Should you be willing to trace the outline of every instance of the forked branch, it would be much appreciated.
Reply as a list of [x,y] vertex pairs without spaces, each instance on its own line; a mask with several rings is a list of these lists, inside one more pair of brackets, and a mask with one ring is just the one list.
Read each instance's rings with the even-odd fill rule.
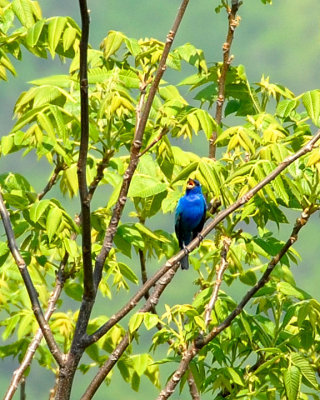
[[260,279],[246,294],[242,299],[237,306],[221,324],[213,328],[209,334],[203,338],[202,337],[192,343],[188,350],[184,353],[179,366],[168,382],[165,388],[160,393],[156,400],[164,400],[170,397],[183,376],[186,372],[192,359],[197,355],[200,349],[201,349],[211,341],[219,334],[226,329],[241,312],[249,301],[268,281],[271,273],[281,259],[295,242],[298,238],[298,234],[301,229],[307,222],[311,214],[318,209],[310,207],[306,209],[302,212],[301,217],[297,219],[290,236],[286,243],[282,247],[278,254],[270,261],[266,270]]
[[[97,374],[91,382],[83,396],[82,395],[81,400],[89,400],[91,399],[112,369],[116,364],[130,343],[132,335],[138,330],[138,328],[133,332],[127,332],[119,344],[106,361],[100,369]],[[159,300],[161,295],[173,278],[178,268],[178,264],[177,264],[171,269],[160,279],[155,288],[153,292],[150,296],[145,304],[138,312],[142,313],[153,311]]]
[[[24,357],[20,364],[20,366],[15,370],[6,394],[3,400],[11,400],[13,397],[17,389],[19,384],[23,377],[26,370],[30,365],[37,349],[43,337],[42,330],[39,328],[36,333],[28,347]],[[44,317],[48,322],[55,309],[58,300],[62,291],[66,276],[64,270],[67,262],[68,256],[65,256],[61,263],[59,270],[56,277],[55,287],[52,293],[48,302],[48,307]]]
[[[208,234],[221,222],[232,213],[246,203],[257,193],[279,175],[291,164],[299,158],[312,150],[317,141],[320,139],[320,129],[308,143],[299,150],[299,151],[288,157],[283,161],[268,175],[264,179],[251,189],[234,203],[227,208],[219,212],[213,220],[205,226],[200,235],[199,235],[186,247],[189,252],[193,251]],[[116,313],[103,325],[94,333],[86,338],[85,345],[88,346],[101,338],[105,334],[120,320],[132,310],[136,306],[139,301],[148,291],[167,271],[175,266],[185,255],[185,251],[182,250],[172,257],[149,279],[129,301],[129,302]]]

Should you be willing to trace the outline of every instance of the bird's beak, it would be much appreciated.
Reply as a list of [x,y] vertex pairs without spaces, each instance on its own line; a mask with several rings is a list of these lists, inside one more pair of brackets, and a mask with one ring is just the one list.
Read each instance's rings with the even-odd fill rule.
[[191,179],[189,179],[187,183],[187,189],[192,189],[195,185],[194,181]]

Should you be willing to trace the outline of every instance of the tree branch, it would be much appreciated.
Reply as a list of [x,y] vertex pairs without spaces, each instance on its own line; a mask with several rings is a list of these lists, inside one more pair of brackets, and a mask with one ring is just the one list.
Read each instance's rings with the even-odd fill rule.
[[88,98],[87,56],[89,33],[89,13],[86,0],[79,0],[82,26],[80,46],[80,85],[81,107],[81,136],[78,163],[77,166],[79,189],[81,204],[82,247],[83,268],[84,276],[84,298],[90,299],[94,298],[93,272],[92,268],[91,247],[91,232],[90,209],[90,202],[88,199],[88,192],[86,171],[89,137],[89,121]]
[[190,369],[188,371],[188,376],[187,380],[192,400],[200,400],[200,395],[196,384],[195,381],[194,377]]
[[[235,30],[239,23],[239,19],[236,15],[241,4],[240,0],[233,0],[231,9],[227,9],[228,15],[228,31],[226,41],[223,45],[223,62],[218,80],[218,96],[215,116],[215,120],[218,126],[221,124],[223,107],[225,100],[225,85],[227,73],[232,60],[232,58],[230,55],[231,46],[233,41],[234,35]],[[217,138],[217,131],[215,130],[212,135],[209,141],[209,158],[215,158],[216,151],[216,147],[215,142]]]
[[108,149],[106,149],[105,153],[101,161],[98,163],[97,167],[97,171],[96,175],[90,185],[88,190],[87,201],[91,202],[93,196],[95,191],[96,190],[98,185],[103,178],[105,169],[109,164],[110,160],[114,154],[114,150]]
[[[108,360],[105,362],[89,385],[84,394],[81,398],[81,400],[90,400],[96,392],[114,366],[118,361],[130,343],[130,337],[140,328],[138,328],[132,333],[127,332],[119,344],[110,356]],[[152,293],[143,307],[139,311],[140,313],[144,313],[154,309],[159,300],[160,297],[164,290],[172,280],[177,270],[179,265],[177,264],[164,275],[162,279],[160,279],[155,288],[153,293]]]
[[61,162],[58,159],[58,161],[51,177],[44,189],[37,195],[38,200],[41,200],[51,189],[54,186],[58,179],[59,175],[60,172],[66,168],[65,164]]
[[1,191],[0,192],[0,212],[7,238],[9,247],[12,255],[18,267],[29,296],[34,314],[41,329],[50,350],[58,365],[62,365],[64,361],[64,358],[62,353],[54,339],[52,332],[43,314],[40,303],[38,299],[38,294],[34,286],[25,262],[20,253],[14,235],[8,211],[4,203]]
[[[97,288],[101,279],[103,266],[108,255],[112,247],[113,241],[126,201],[128,192],[132,177],[139,161],[139,154],[141,149],[143,136],[151,108],[156,92],[157,92],[160,81],[166,69],[166,61],[174,39],[188,4],[190,0],[183,0],[180,7],[174,22],[172,28],[169,32],[156,74],[149,91],[148,97],[140,115],[138,114],[134,138],[130,151],[130,159],[128,167],[125,173],[119,196],[106,232],[102,249],[96,260],[94,275],[95,286]],[[144,87],[141,88],[143,94]]]
[[[189,252],[193,251],[210,232],[222,221],[233,212],[249,201],[253,196],[274,179],[291,164],[299,158],[312,150],[315,144],[320,138],[320,129],[308,143],[299,150],[299,151],[288,157],[276,168],[260,182],[235,202],[227,208],[219,212],[213,220],[205,226],[201,233],[186,246],[186,248]],[[185,250],[180,250],[177,254],[172,257],[150,278],[147,281],[129,301],[129,302],[116,313],[103,325],[94,333],[86,338],[84,345],[88,346],[98,340],[121,319],[131,311],[136,306],[139,301],[147,292],[167,271],[175,266],[185,255]]]
[[[11,400],[13,397],[18,387],[19,383],[23,377],[24,373],[31,363],[33,359],[35,353],[43,337],[42,330],[39,328],[36,333],[29,345],[26,352],[24,357],[19,367],[14,371],[13,376],[5,396],[3,400]],[[55,288],[51,294],[48,303],[48,307],[44,317],[48,322],[55,309],[56,304],[60,296],[61,292],[63,288],[66,277],[64,270],[68,259],[68,255],[67,252],[60,265],[59,271],[56,276]]]
[[189,364],[199,351],[201,349],[211,341],[219,334],[228,327],[229,327],[232,322],[242,311],[247,303],[268,281],[271,273],[277,264],[297,239],[298,238],[298,234],[301,229],[308,221],[311,214],[318,209],[310,207],[306,209],[302,212],[301,217],[297,219],[290,236],[277,255],[273,257],[264,273],[257,283],[249,290],[236,307],[222,323],[212,329],[210,333],[205,338],[201,337],[196,340],[184,354],[178,368],[167,383],[166,387],[162,390],[156,400],[163,400],[169,398],[174,391],[177,385],[188,368]]
[[211,320],[211,313],[214,307],[217,300],[221,284],[223,279],[223,275],[228,266],[227,256],[231,243],[231,239],[228,237],[223,237],[223,246],[221,252],[221,260],[220,264],[216,266],[216,280],[214,286],[212,295],[210,300],[206,307],[205,314],[205,323],[207,327]]
[[146,153],[155,145],[162,139],[162,137],[166,135],[169,131],[170,130],[166,127],[163,127],[159,135],[141,152],[139,154],[139,158],[143,156]]

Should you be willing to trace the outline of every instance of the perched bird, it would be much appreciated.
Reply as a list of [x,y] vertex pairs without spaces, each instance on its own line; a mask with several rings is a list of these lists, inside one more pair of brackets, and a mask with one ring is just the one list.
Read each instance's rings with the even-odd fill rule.
[[[200,184],[198,180],[189,178],[186,189],[186,194],[182,197],[180,199],[177,206],[175,216],[175,230],[179,243],[180,249],[184,249],[197,235],[202,229],[205,221],[206,211],[206,202],[202,192]],[[180,261],[182,269],[189,269],[188,253]]]

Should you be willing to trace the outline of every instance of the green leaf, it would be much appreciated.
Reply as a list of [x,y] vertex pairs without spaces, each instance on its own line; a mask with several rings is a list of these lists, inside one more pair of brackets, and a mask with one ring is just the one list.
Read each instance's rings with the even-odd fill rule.
[[252,270],[247,270],[249,271],[244,271],[240,276],[240,281],[250,286],[256,285],[255,284],[257,280],[256,275]]
[[53,85],[57,86],[61,88],[68,88],[72,85],[70,84],[75,84],[76,81],[71,77],[67,75],[54,75],[43,78],[41,78],[34,80],[28,82],[28,83],[39,86],[46,85]]
[[198,119],[202,129],[205,133],[207,138],[210,139],[211,136],[213,131],[218,129],[216,122],[214,120],[207,111],[200,109],[198,109],[195,113]]
[[279,282],[277,285],[277,290],[284,294],[288,296],[293,296],[300,300],[304,300],[305,298],[304,293],[297,288],[296,288],[289,283],[287,282]]
[[75,41],[76,37],[77,37],[78,31],[74,28],[70,26],[66,28],[63,34],[63,50],[66,51],[72,46]]
[[139,312],[135,314],[130,318],[129,325],[129,331],[130,333],[134,333],[140,326],[143,321],[144,317],[144,314]]
[[308,360],[299,354],[297,353],[291,353],[291,359],[293,364],[300,369],[300,371],[305,379],[312,385],[312,387],[318,390],[319,389],[319,385],[315,376],[315,372],[311,366],[310,365]]
[[12,3],[12,8],[22,25],[27,26],[25,27],[30,28],[34,23],[33,11],[31,2],[28,0],[14,0]]
[[52,58],[54,58],[56,48],[59,42],[65,26],[67,20],[66,17],[54,17],[49,20],[50,21],[48,25],[48,42],[49,48]]
[[[2,334],[2,338],[4,341],[8,339],[12,334],[17,326],[20,319],[20,315],[18,314],[14,314],[14,315],[6,320],[6,327],[3,333]],[[4,325],[3,323],[2,325]]]
[[232,379],[234,383],[235,383],[241,386],[244,386],[242,379],[239,374],[234,368],[228,367],[227,369],[228,373]]
[[45,21],[43,20],[39,20],[41,21],[37,21],[28,31],[26,38],[26,42],[28,46],[33,47],[37,44],[41,34]]
[[133,56],[137,56],[141,51],[141,48],[137,40],[132,38],[124,38],[126,46],[129,51]]
[[155,327],[160,321],[158,315],[151,313],[150,314],[149,312],[144,314],[144,324],[147,330],[149,330]]
[[193,171],[197,168],[199,164],[197,160],[196,162],[192,162],[189,164],[177,174],[171,183],[172,184],[182,180],[186,180]]
[[276,110],[278,116],[279,116],[283,118],[287,118],[297,106],[298,105],[298,101],[296,100],[292,100],[286,99],[279,102],[279,103]]
[[14,145],[14,139],[13,135],[9,135],[7,136],[3,136],[1,140],[1,153],[2,155],[6,155],[9,154],[12,149]]
[[114,31],[110,31],[108,35],[104,40],[102,45],[103,47],[104,55],[105,59],[107,59],[117,51],[120,47],[125,38],[125,36],[120,32]]
[[34,320],[34,318],[33,313],[28,313],[24,315],[20,318],[17,334],[18,340],[19,340],[28,335],[32,330],[32,324]]
[[208,186],[215,196],[219,196],[220,195],[220,191],[221,183],[217,174],[215,170],[215,164],[216,162],[208,158],[202,158],[199,163],[198,167],[202,177],[201,183],[205,186]]
[[156,195],[157,194],[163,192],[167,189],[167,185],[156,179],[150,176],[146,175],[138,174],[136,173],[133,177],[132,181],[129,188],[128,197],[139,197],[143,198]]
[[30,210],[30,214],[29,214],[31,221],[36,222],[40,219],[42,215],[48,207],[50,205],[50,201],[46,199],[44,200],[37,201],[31,206]]
[[118,264],[120,271],[127,279],[136,284],[138,284],[138,278],[131,268],[129,267],[125,264],[121,262]]
[[149,362],[149,355],[145,353],[144,354],[140,354],[132,356],[131,359],[133,362],[133,367],[136,372],[139,376],[142,376],[146,370]]
[[288,400],[297,400],[299,395],[300,390],[301,378],[301,374],[299,370],[296,366],[289,366],[284,372],[284,378],[285,388]]
[[47,235],[50,243],[53,237],[56,233],[62,219],[62,212],[60,208],[56,207],[52,207],[48,213],[47,219],[46,222]]
[[64,288],[65,290],[65,292],[68,296],[77,301],[80,302],[82,299],[83,290],[81,285],[75,282],[70,282],[72,283],[67,283]]
[[308,114],[314,124],[319,127],[320,126],[319,122],[320,108],[320,91],[318,90],[312,90],[314,91],[309,91],[305,93],[302,97],[302,100]]

